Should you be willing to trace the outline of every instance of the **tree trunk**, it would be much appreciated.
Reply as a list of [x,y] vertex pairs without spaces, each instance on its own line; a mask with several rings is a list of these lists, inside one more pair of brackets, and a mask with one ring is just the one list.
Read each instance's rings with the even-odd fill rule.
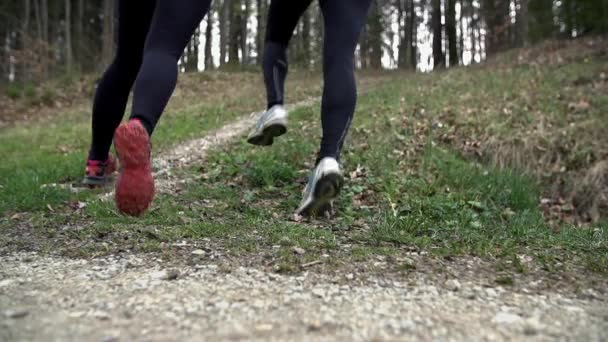
[[184,69],[185,72],[197,72],[198,70],[199,38],[200,34],[200,30],[197,28],[193,34],[186,48],[184,55],[185,58]]
[[460,6],[459,27],[460,34],[459,37],[459,58],[460,64],[464,64],[464,52],[465,48],[464,41],[465,34],[464,31],[465,11],[465,2],[464,0],[460,0]]
[[445,17],[446,25],[446,33],[448,40],[448,49],[449,65],[450,67],[458,65],[457,33],[456,24],[456,13],[455,8],[456,0],[447,0],[446,13]]
[[477,53],[477,43],[476,45],[477,40],[476,36],[477,26],[477,19],[475,15],[475,8],[473,4],[471,2],[470,13],[470,29],[471,51],[471,64],[472,64],[476,63],[475,56]]
[[230,34],[229,30],[230,26],[230,16],[231,0],[223,0],[219,17],[220,39],[220,66],[224,66],[227,62],[228,48],[230,41]]
[[[29,24],[30,20],[31,8],[30,0],[24,0],[23,5],[23,10],[22,23],[19,34],[18,34],[16,43],[17,49],[23,50],[31,48],[29,45],[31,41],[29,34]],[[23,79],[28,79],[31,73],[28,67],[28,61],[22,60],[18,60],[18,67],[16,71],[16,78]],[[1,50],[4,50],[6,41],[2,40]],[[1,36],[1,40],[5,38],[4,36]]]
[[311,20],[310,9],[305,11],[302,17],[302,30],[301,34],[302,50],[302,56],[303,64],[308,68],[311,63],[310,43],[311,31]]
[[77,5],[77,9],[76,20],[74,30],[75,36],[74,55],[76,63],[78,67],[82,67],[82,61],[83,59],[81,51],[83,50],[84,46],[84,33],[83,29],[84,15],[84,0],[78,0]]
[[230,27],[229,32],[230,32],[229,53],[229,64],[234,65],[238,65],[239,61],[240,35],[241,27],[241,0],[232,0],[231,13]]
[[24,0],[23,5],[24,3],[23,21],[22,26],[22,30],[21,34],[24,35],[28,35],[30,18],[31,10],[30,0]]
[[250,47],[248,42],[249,30],[249,26],[248,21],[251,14],[251,0],[244,0],[244,9],[242,9],[240,19],[241,23],[241,27],[239,36],[241,49],[242,59],[242,64],[249,64],[250,54]]
[[476,27],[477,46],[478,48],[479,62],[483,61],[485,56],[487,55],[487,45],[482,46],[482,42],[486,42],[485,35],[487,32],[483,35],[482,36],[481,27],[481,17],[478,12],[478,21]]
[[214,67],[213,63],[212,46],[213,26],[214,22],[213,18],[213,14],[211,10],[207,16],[207,23],[205,33],[205,44],[204,51],[205,57],[204,64],[205,70],[212,70]]
[[522,46],[527,46],[529,42],[528,39],[528,25],[529,21],[528,14],[528,6],[529,0],[519,0],[519,4],[520,6],[519,10],[517,14],[517,24],[518,28],[519,44]]
[[380,7],[380,3],[376,1],[372,5],[368,22],[369,22],[369,34],[368,38],[370,43],[371,51],[371,55],[370,66],[375,69],[382,69],[382,57],[383,53],[382,48],[383,45],[382,36],[383,31],[382,26],[382,15]]
[[264,38],[265,34],[264,27],[265,27],[264,23],[265,17],[265,4],[266,0],[256,0],[256,18],[257,22],[256,43],[256,49],[257,53],[256,61],[258,65],[262,65],[263,55]]
[[319,6],[315,6],[311,8],[313,12],[311,16],[314,20],[312,27],[314,31],[312,42],[313,42],[312,53],[313,65],[321,65],[321,59],[323,47],[324,25],[321,12],[320,14]]
[[48,4],[47,0],[41,0],[41,4],[40,8],[41,16],[42,36],[42,40],[47,44],[49,44],[49,35],[48,14]]
[[361,68],[367,68],[370,66],[369,59],[369,42],[368,38],[369,34],[369,29],[367,24],[363,26],[362,31],[360,35],[359,46],[360,44],[359,53]]
[[407,18],[407,12],[405,2],[405,0],[397,0],[397,29],[399,40],[397,51],[398,56],[397,59],[397,69],[404,69],[407,65],[407,49],[409,44],[408,39],[407,30],[407,26],[409,23],[409,18]]
[[42,31],[42,19],[40,7],[38,0],[34,0],[33,5],[34,3],[34,10],[36,22],[37,32],[37,37],[40,42],[43,38]]
[[496,0],[484,0],[482,3],[483,14],[486,25],[486,52],[489,56],[505,50],[509,47],[509,35],[510,19],[509,15],[510,9],[510,1]]
[[104,0],[103,13],[103,22],[102,45],[102,59],[104,67],[110,63],[113,57],[114,43],[114,0]]
[[433,52],[433,63],[434,69],[439,68],[445,67],[445,60],[442,48],[442,39],[441,6],[441,0],[432,0],[432,22],[433,42],[432,46]]
[[72,53],[72,38],[71,29],[72,31],[71,22],[71,4],[70,0],[64,0],[65,4],[65,40],[66,68],[69,73],[72,71],[72,62],[73,64],[72,58],[73,54]]
[[414,0],[407,0],[409,4],[408,7],[408,16],[410,24],[409,23],[408,30],[410,46],[409,48],[410,54],[410,65],[413,70],[417,70],[417,63],[418,65],[417,56],[417,21],[415,4]]

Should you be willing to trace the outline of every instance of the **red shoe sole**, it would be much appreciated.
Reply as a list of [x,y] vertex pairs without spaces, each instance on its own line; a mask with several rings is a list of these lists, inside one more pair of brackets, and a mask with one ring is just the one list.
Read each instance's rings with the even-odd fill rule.
[[149,208],[154,196],[154,182],[151,169],[150,156],[150,146],[148,133],[139,121],[132,120],[127,123],[120,124],[115,133],[114,142],[120,163],[121,167],[117,179],[115,193],[115,200],[117,207],[121,213],[133,216],[140,216]]

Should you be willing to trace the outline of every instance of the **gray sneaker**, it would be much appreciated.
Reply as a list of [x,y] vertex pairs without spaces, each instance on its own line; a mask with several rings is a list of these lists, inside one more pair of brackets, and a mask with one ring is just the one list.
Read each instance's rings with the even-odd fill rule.
[[247,142],[254,145],[267,146],[272,145],[275,137],[281,136],[287,132],[287,113],[282,105],[275,105],[263,113],[262,113],[255,126],[247,138]]
[[307,184],[303,192],[303,199],[299,207],[295,213],[302,216],[314,216],[321,213],[326,210],[333,199],[337,197],[343,184],[343,179],[338,162],[334,158],[326,157],[321,160],[317,166],[311,173]]

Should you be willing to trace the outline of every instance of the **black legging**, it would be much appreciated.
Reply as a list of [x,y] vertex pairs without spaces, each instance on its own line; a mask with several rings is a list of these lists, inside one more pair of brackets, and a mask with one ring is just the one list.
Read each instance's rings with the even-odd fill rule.
[[139,118],[150,134],[151,134],[175,88],[178,73],[177,63],[192,35],[209,9],[211,0],[118,0],[118,45],[115,58],[104,74],[97,88],[93,106],[92,133],[92,143],[89,158],[96,160],[106,160],[111,145],[114,133],[123,116],[131,89],[135,82],[131,118]]
[[[340,152],[354,113],[357,95],[354,73],[354,52],[372,0],[320,0],[320,7],[323,14],[325,31],[323,54],[324,85],[321,110],[323,134],[319,154],[319,160],[325,157],[339,158]],[[268,105],[283,104],[284,84],[288,68],[286,49],[300,17],[313,0],[272,0],[269,11],[263,66]]]

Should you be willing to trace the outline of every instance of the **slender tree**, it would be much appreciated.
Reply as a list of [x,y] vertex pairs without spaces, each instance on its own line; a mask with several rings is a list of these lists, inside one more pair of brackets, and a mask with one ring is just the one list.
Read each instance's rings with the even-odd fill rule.
[[464,27],[465,17],[465,1],[463,0],[459,0],[460,6],[460,10],[458,23],[459,25],[459,30],[460,34],[458,38],[459,39],[458,46],[458,51],[460,64],[464,64],[464,55],[465,47],[464,43],[465,37]]
[[368,21],[369,33],[368,37],[370,52],[370,64],[369,66],[375,69],[379,69],[382,67],[383,43],[383,30],[381,1],[376,1],[372,3],[369,15]]
[[441,19],[442,16],[441,11],[441,0],[431,0],[432,6],[432,17],[431,22],[433,37],[433,42],[432,46],[433,52],[433,64],[434,68],[441,68],[445,67],[445,60],[442,46],[443,38],[442,34],[443,30]]
[[409,23],[407,27],[407,34],[409,37],[409,41],[410,45],[409,49],[410,53],[410,67],[416,71],[418,62],[417,59],[417,24],[416,9],[416,5],[414,0],[407,0],[408,6],[407,10],[408,14]]
[[407,0],[396,0],[397,18],[397,23],[399,43],[398,42],[397,53],[398,54],[397,61],[397,68],[402,69],[408,67],[408,56],[407,52],[409,44],[409,37],[407,34],[407,27],[409,23],[409,18],[407,18],[407,11],[406,6]]
[[241,0],[232,0],[231,5],[230,17],[229,28],[229,52],[228,50],[229,58],[229,63],[232,65],[237,65],[239,62],[240,34],[241,28]]
[[77,0],[76,19],[74,25],[74,36],[75,44],[73,44],[74,48],[74,55],[76,63],[79,68],[82,68],[83,57],[81,52],[83,51],[85,38],[83,29],[84,19],[84,0]]
[[301,35],[302,52],[301,54],[304,66],[310,66],[311,56],[310,50],[311,46],[310,38],[311,36],[311,10],[309,9],[303,13],[302,20]]
[[211,10],[207,16],[207,23],[205,31],[205,39],[204,56],[205,54],[204,66],[205,70],[210,70],[214,68],[213,57],[212,53],[213,35],[214,16]]
[[478,39],[476,35],[478,26],[478,19],[477,17],[474,3],[471,1],[469,9],[470,9],[470,18],[469,29],[471,45],[471,64],[476,63],[476,55],[478,50],[477,45],[477,39]]
[[445,16],[446,26],[446,33],[448,40],[448,51],[449,65],[450,67],[458,65],[457,33],[456,24],[456,13],[455,8],[456,0],[446,0],[446,12]]
[[250,55],[249,50],[249,45],[247,40],[248,34],[248,19],[251,13],[251,0],[241,0],[244,1],[244,6],[242,6],[240,14],[240,21],[239,40],[241,53],[242,57],[241,62],[243,64],[248,64]]
[[227,61],[228,49],[230,38],[230,14],[231,4],[232,0],[223,0],[221,4],[221,9],[219,17],[220,41],[220,66],[226,65]]
[[265,20],[265,7],[266,0],[256,0],[256,18],[257,22],[256,39],[256,51],[257,59],[256,57],[257,64],[262,65],[263,48],[264,44],[265,26],[264,20]]
[[72,71],[72,62],[73,64],[72,58],[73,54],[72,49],[72,35],[71,30],[72,32],[71,21],[71,4],[70,0],[64,0],[65,6],[65,45],[66,67],[68,71]]
[[529,28],[528,27],[529,23],[528,10],[529,0],[518,0],[519,8],[517,14],[516,20],[518,31],[518,45],[522,46],[526,46],[529,44],[528,35]]
[[114,11],[114,0],[104,0],[103,13],[103,34],[102,39],[103,43],[102,48],[102,59],[104,66],[110,63],[112,58],[114,47],[114,19],[113,15]]
[[482,11],[486,25],[487,33],[485,39],[486,50],[487,54],[492,55],[505,50],[511,46],[509,37],[510,23],[510,1],[496,0],[484,0],[482,3]]

